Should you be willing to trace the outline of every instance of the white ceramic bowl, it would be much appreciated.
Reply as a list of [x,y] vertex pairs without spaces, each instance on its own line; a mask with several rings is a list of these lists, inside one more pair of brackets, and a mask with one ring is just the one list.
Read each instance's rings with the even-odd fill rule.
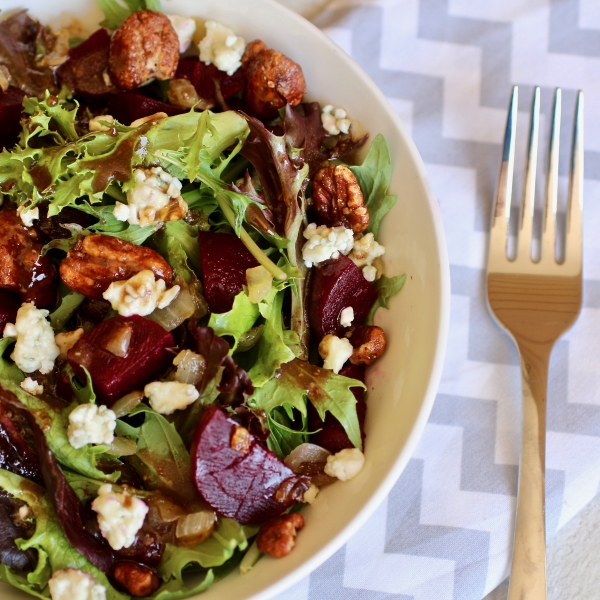
[[[311,98],[345,108],[352,119],[358,120],[372,136],[384,133],[390,148],[394,167],[391,191],[398,195],[398,202],[384,221],[379,240],[386,246],[385,262],[387,275],[407,274],[405,287],[393,300],[389,311],[380,308],[376,321],[386,332],[389,341],[386,353],[369,372],[366,459],[364,470],[350,482],[336,484],[323,490],[315,503],[304,511],[306,526],[299,536],[296,548],[284,559],[263,558],[249,574],[242,576],[235,572],[200,596],[204,600],[231,598],[242,600],[270,598],[307,575],[340,548],[367,519],[386,496],[406,465],[425,425],[432,406],[441,373],[446,341],[449,312],[449,269],[439,208],[428,186],[422,161],[406,130],[383,95],[365,73],[337,46],[309,22],[272,0],[162,0],[165,12],[216,20],[231,27],[248,41],[259,38],[299,63],[303,69]],[[103,16],[93,0],[2,0],[2,9],[28,7],[32,15],[43,22],[58,25],[77,17],[92,32]],[[26,597],[15,590],[1,586],[0,596],[6,600]]]

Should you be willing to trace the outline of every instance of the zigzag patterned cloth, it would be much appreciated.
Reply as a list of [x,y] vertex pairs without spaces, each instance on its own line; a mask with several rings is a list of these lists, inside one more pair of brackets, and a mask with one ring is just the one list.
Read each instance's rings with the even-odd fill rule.
[[[517,352],[508,338],[490,319],[485,304],[484,263],[489,219],[511,86],[518,83],[521,91],[519,145],[524,148],[533,84],[542,86],[541,150],[547,148],[547,133],[554,87],[563,88],[563,138],[560,194],[566,198],[568,153],[576,90],[586,92],[586,132],[596,132],[600,124],[600,3],[596,0],[332,0],[314,22],[360,64],[384,92],[409,129],[424,160],[443,214],[451,265],[452,297],[450,335],[444,374],[434,408],[416,452],[386,501],[352,540],[310,576],[277,600],[479,600],[507,578],[516,499],[520,400],[520,370]],[[600,203],[592,201],[600,195],[600,137],[586,136],[584,307],[576,326],[555,346],[550,369],[547,448],[547,531],[549,538],[597,495],[600,482],[600,371],[596,364],[600,351],[600,235]],[[525,158],[516,154],[519,167]]]

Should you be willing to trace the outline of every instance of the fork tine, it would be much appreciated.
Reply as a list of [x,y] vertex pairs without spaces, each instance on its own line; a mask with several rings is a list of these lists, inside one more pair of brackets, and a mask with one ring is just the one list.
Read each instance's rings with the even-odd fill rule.
[[532,104],[530,127],[526,163],[526,168],[521,209],[521,221],[518,242],[518,248],[517,257],[522,258],[531,258],[531,244],[533,232],[533,226],[535,195],[536,177],[538,155],[539,135],[540,105],[540,88],[535,86]]
[[561,107],[562,94],[560,88],[556,88],[554,100],[550,138],[546,184],[541,250],[541,261],[555,261],[556,247],[556,222],[558,187],[558,172],[560,133]]
[[579,91],[577,97],[573,133],[572,148],[570,169],[566,240],[565,261],[577,268],[581,269],[582,261],[582,220],[583,186],[584,160],[583,133],[583,121],[584,101],[583,92]]
[[515,148],[516,126],[518,102],[518,87],[514,85],[508,113],[500,171],[492,215],[492,223],[489,248],[492,253],[502,249],[505,256],[508,242],[508,231],[513,183]]

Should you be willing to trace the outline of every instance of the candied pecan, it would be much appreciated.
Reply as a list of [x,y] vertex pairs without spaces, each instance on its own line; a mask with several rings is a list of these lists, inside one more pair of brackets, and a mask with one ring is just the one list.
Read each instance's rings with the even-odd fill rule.
[[386,338],[383,329],[377,326],[359,326],[353,332],[350,341],[354,349],[349,361],[355,365],[370,365],[383,354],[386,346]]
[[154,77],[160,80],[171,79],[175,74],[179,58],[179,42],[177,34],[167,16],[162,13],[150,10],[143,10],[132,13],[120,26],[111,37],[109,59],[109,69],[112,81],[121,89],[132,90]]
[[160,581],[156,575],[149,569],[141,565],[131,562],[119,562],[114,569],[114,578],[119,583],[134,597],[143,597],[152,594],[160,585]]
[[56,299],[56,271],[49,258],[41,255],[42,246],[40,233],[37,227],[26,227],[23,223],[15,210],[5,209],[0,212],[0,287],[18,293],[22,301],[26,302],[33,301],[38,308],[52,305]]
[[278,51],[268,48],[265,43],[260,40],[256,40],[247,45],[242,61],[242,68],[246,81],[244,99],[251,114],[263,119],[268,119],[276,117],[280,108],[284,107],[286,103],[295,106],[301,102],[306,90],[306,84],[301,67],[296,63]]
[[93,234],[78,241],[74,247],[60,265],[60,274],[64,283],[72,289],[92,299],[101,300],[103,294],[112,282],[125,280],[144,270],[152,270],[156,278],[163,279],[168,286],[171,282],[173,277],[172,269],[164,259],[154,250],[141,246],[110,236],[99,234]]
[[239,426],[234,430],[231,438],[230,445],[231,449],[238,452],[246,454],[248,453],[250,449],[251,439],[249,431],[245,427]]
[[348,167],[341,165],[330,165],[320,169],[315,175],[313,181],[313,203],[319,218],[319,224],[323,224],[329,227],[340,225],[351,229],[355,233],[360,233],[368,227],[370,218],[363,194],[356,177]]
[[281,558],[289,553],[295,545],[296,532],[304,527],[304,518],[299,513],[294,513],[272,518],[261,526],[257,538],[257,545],[260,552],[267,554],[275,558]]

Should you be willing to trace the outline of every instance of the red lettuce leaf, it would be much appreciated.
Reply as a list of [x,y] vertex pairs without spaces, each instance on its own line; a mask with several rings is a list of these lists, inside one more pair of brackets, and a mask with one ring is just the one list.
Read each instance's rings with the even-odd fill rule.
[[13,520],[12,516],[18,509],[15,499],[0,490],[0,563],[21,572],[29,572],[33,570],[37,561],[36,556],[34,551],[30,549],[26,550],[20,550],[15,543],[16,539],[29,537],[31,534],[24,525],[19,525]]

